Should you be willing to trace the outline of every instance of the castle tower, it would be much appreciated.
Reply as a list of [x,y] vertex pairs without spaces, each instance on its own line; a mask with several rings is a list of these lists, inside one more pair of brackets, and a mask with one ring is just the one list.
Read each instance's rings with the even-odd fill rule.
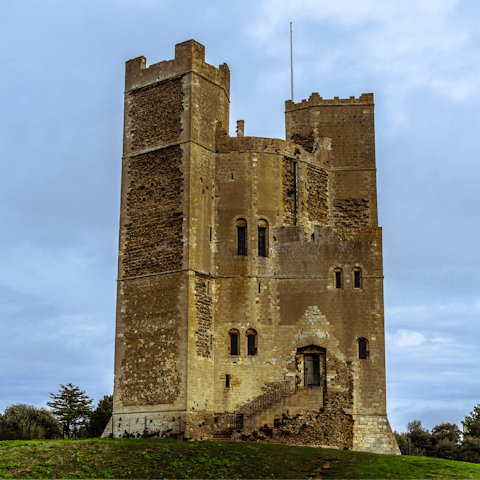
[[[192,40],[175,46],[175,59],[146,67],[146,59],[142,56],[126,63],[126,79],[119,260],[116,341],[115,351],[114,434],[138,430],[138,422],[145,428],[145,420],[163,430],[186,422],[187,405],[197,402],[212,411],[213,362],[211,348],[212,317],[208,297],[204,294],[205,312],[202,325],[197,325],[196,307],[192,300],[195,290],[202,291],[213,266],[213,254],[210,245],[210,229],[213,224],[213,181],[215,161],[215,132],[217,121],[228,127],[229,109],[229,70],[225,64],[217,69],[205,63],[203,46]],[[198,330],[195,340],[191,329]]]
[[204,62],[204,47],[192,40],[176,46],[175,59],[146,67],[144,57],[127,62],[115,366],[114,417],[103,435],[148,432],[163,435],[181,432],[188,438],[208,439],[233,427],[247,435],[267,424],[279,439],[284,431],[308,423],[298,434],[296,440],[381,453],[399,453],[386,416],[383,299],[382,239],[377,220],[373,108],[373,94],[357,98],[324,100],[316,94],[301,103],[286,102],[286,140],[246,137],[244,121],[237,122],[237,137],[228,136],[229,72],[226,64],[217,69]]

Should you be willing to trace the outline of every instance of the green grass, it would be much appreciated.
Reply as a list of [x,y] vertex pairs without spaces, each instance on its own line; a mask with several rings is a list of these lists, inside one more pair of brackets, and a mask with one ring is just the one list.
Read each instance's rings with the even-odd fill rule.
[[173,440],[143,439],[92,439],[88,440],[24,441],[0,441],[0,478],[203,478],[297,478],[409,479],[455,478],[480,479],[480,465],[456,461],[407,456],[391,456],[340,450],[267,444],[207,442],[177,442]]

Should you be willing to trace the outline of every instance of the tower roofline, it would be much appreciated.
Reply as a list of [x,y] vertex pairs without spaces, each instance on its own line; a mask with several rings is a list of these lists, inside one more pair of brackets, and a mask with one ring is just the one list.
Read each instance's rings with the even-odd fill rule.
[[332,99],[324,99],[317,93],[312,93],[308,100],[303,99],[302,102],[295,103],[291,100],[287,100],[285,103],[285,111],[287,112],[317,106],[335,106],[358,105],[373,105],[374,103],[373,93],[363,94],[357,98],[353,96],[347,99],[340,99],[339,97],[335,97]]
[[144,87],[157,82],[182,75],[187,73],[194,72],[208,81],[218,86],[224,90],[227,97],[229,99],[230,79],[230,73],[227,63],[221,65],[217,68],[205,62],[205,47],[199,43],[193,40],[189,40],[175,45],[175,55],[174,59],[153,64],[148,67],[146,65],[146,58],[142,56],[126,61],[125,92]]

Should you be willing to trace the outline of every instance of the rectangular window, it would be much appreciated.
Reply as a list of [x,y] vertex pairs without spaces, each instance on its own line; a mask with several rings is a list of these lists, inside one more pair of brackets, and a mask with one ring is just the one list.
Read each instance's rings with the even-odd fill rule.
[[359,359],[367,359],[367,349],[366,340],[364,339],[359,339]]
[[258,229],[258,256],[265,257],[266,257],[266,228],[260,227]]
[[238,233],[238,245],[237,254],[240,256],[245,256],[246,254],[246,227],[237,227]]
[[230,343],[231,341],[230,350],[230,354],[233,355],[238,355],[238,335],[230,335]]
[[225,387],[227,388],[230,388],[230,375],[228,374],[226,374],[225,381],[226,379],[225,383]]
[[248,335],[248,355],[256,355],[255,340],[255,335]]
[[335,278],[336,288],[341,288],[341,272],[337,272],[339,271],[335,272]]
[[354,274],[354,288],[361,288],[360,283],[360,273],[359,271],[355,271]]

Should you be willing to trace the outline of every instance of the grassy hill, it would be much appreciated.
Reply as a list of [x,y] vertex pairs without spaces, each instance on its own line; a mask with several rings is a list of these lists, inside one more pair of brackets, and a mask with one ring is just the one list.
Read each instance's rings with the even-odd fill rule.
[[0,478],[297,478],[408,479],[455,478],[480,479],[480,465],[456,461],[407,456],[393,456],[329,449],[280,445],[247,443],[194,442],[177,442],[173,440],[143,439],[76,440],[0,441]]

